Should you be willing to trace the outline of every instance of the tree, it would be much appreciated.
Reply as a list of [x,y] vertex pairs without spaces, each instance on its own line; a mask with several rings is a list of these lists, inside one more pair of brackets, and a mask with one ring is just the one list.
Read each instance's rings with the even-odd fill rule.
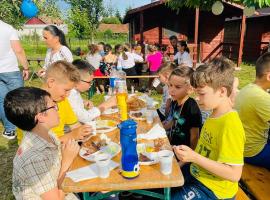
[[[20,8],[22,1],[23,0],[1,0],[0,13],[0,19],[13,26],[18,29],[21,28],[27,19],[22,15]],[[54,0],[34,0],[33,2],[38,6],[39,10],[38,16],[39,15],[45,15],[49,17],[56,17],[60,18],[60,12]]]
[[116,17],[104,17],[101,21],[101,23],[110,24],[121,24],[120,20]]
[[[187,0],[183,1],[177,0],[168,0],[167,3],[167,5],[173,9],[177,9],[176,10],[184,6],[188,7],[192,7],[194,8],[199,7],[202,9],[207,9],[207,10],[211,9],[212,5],[218,0],[209,0],[205,1],[193,0]],[[270,6],[270,0],[230,0],[230,1],[228,0],[228,2],[233,2],[239,4],[241,4],[248,7],[253,6],[263,8],[261,7],[266,7]]]
[[115,13],[115,17],[117,17],[122,24],[123,21],[122,16],[121,15],[118,9],[117,9]]

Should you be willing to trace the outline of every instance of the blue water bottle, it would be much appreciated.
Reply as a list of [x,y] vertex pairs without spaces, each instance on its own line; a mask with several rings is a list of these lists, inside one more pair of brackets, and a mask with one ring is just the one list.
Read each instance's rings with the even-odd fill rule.
[[137,136],[136,132],[137,124],[134,120],[126,120],[117,126],[120,130],[120,140],[122,151],[121,163],[122,165],[122,176],[129,179],[137,177],[139,174],[139,166],[137,150],[137,139],[136,141]]

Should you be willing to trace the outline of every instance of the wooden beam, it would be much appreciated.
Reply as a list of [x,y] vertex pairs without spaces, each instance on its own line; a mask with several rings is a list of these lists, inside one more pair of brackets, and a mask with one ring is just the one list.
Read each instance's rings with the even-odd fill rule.
[[197,56],[198,50],[198,39],[199,23],[199,15],[200,11],[199,8],[196,8],[195,15],[195,23],[194,42],[195,46],[194,49],[194,53],[193,58],[195,58],[195,62],[192,64],[195,65],[195,67],[198,61],[198,54]]
[[162,45],[162,37],[163,39],[162,30],[162,25],[159,25],[158,30],[159,28],[159,45]]
[[244,39],[246,27],[246,17],[243,13],[242,17],[241,26],[240,41],[239,50],[238,55],[237,68],[239,68],[242,62],[243,49],[244,43]]
[[144,20],[143,11],[141,11],[140,14],[140,42],[142,46],[144,41],[143,34],[144,24]]

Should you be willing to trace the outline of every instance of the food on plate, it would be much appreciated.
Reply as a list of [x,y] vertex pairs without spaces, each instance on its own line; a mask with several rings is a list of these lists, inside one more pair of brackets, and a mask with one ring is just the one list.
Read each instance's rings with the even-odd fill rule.
[[131,111],[130,115],[129,113],[130,118],[134,119],[135,120],[146,120],[146,118],[143,112],[137,111]]
[[152,160],[146,156],[141,153],[139,155],[139,161],[142,162],[151,162]]
[[91,138],[82,144],[82,146],[86,151],[87,152],[83,155],[86,156],[92,154],[100,150],[101,147],[106,146],[106,144],[107,144],[105,139],[102,139],[98,136],[92,136]]
[[133,116],[137,118],[144,116],[143,115],[143,113],[141,112],[135,112],[137,113],[132,113],[131,116]]
[[142,100],[135,96],[131,96],[133,97],[130,97],[127,101],[128,110],[133,111],[139,110],[146,107],[147,106],[145,101]]

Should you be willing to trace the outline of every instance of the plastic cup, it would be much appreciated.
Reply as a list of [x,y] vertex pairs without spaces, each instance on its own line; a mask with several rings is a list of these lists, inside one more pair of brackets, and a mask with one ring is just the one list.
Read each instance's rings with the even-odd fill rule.
[[172,172],[172,159],[174,155],[175,154],[171,151],[167,150],[163,150],[159,152],[158,151],[158,155],[160,163],[160,170],[162,174],[167,175],[171,174]]
[[96,135],[96,121],[91,121],[84,123],[91,126],[93,131],[92,134],[95,135]]
[[97,165],[98,171],[98,176],[101,178],[108,178],[110,174],[110,171],[109,164],[111,160],[110,156],[107,154],[99,154],[95,156],[95,161]]
[[161,83],[159,79],[160,78],[155,78],[153,81],[152,85],[154,85],[152,86],[156,88],[160,83]]
[[146,113],[146,121],[148,124],[152,124],[153,122],[153,114],[152,110],[147,110]]

